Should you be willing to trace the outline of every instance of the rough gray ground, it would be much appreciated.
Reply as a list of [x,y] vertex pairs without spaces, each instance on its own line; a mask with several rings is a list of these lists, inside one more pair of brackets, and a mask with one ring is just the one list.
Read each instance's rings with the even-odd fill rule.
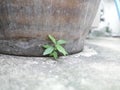
[[56,61],[49,58],[37,57],[23,57],[4,55],[0,55],[0,90],[120,90],[120,39],[108,38],[101,38],[97,39],[90,39],[86,41],[86,43],[84,51],[80,53],[65,57],[61,57]]

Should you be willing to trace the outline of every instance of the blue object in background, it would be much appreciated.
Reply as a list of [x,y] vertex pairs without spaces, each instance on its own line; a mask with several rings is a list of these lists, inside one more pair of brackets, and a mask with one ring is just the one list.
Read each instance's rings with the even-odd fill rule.
[[115,3],[117,10],[119,17],[120,20],[120,0],[114,0],[115,2]]

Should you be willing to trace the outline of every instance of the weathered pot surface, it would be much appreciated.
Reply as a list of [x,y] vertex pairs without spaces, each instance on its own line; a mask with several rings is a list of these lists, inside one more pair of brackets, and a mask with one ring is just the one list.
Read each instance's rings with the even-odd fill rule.
[[86,36],[89,31],[89,27],[90,27],[93,21],[98,8],[100,0],[3,0],[1,1],[0,2],[0,53],[9,54],[19,55],[30,56],[42,56],[43,50],[42,46],[45,44],[49,43],[49,41],[47,37],[48,34],[52,35],[57,39],[63,39],[67,41],[67,44],[63,47],[70,53],[68,54],[76,53],[82,50],[84,45],[84,40]]

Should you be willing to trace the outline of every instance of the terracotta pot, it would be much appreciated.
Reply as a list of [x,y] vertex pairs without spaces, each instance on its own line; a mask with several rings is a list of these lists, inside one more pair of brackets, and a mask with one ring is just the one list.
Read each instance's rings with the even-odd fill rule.
[[93,21],[99,5],[100,0],[3,0],[1,1],[0,2],[0,53],[9,54],[19,55],[32,56],[42,56],[43,50],[42,46],[47,43],[49,43],[49,39],[48,41],[47,35],[52,35],[57,39],[63,39],[67,41],[67,43],[64,47],[69,53],[70,54],[79,52],[83,49],[84,43],[85,38],[89,31],[89,29]]

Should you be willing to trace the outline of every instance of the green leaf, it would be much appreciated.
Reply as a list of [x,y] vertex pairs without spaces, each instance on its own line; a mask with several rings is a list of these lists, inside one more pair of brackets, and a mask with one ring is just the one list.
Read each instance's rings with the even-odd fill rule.
[[58,57],[58,53],[55,51],[53,52],[48,56],[53,57],[55,58],[53,59],[57,59]]
[[57,44],[65,44],[67,42],[64,40],[59,40],[58,39]]
[[49,35],[48,34],[49,39],[55,44],[56,44],[56,40],[53,36]]
[[55,59],[59,58],[58,57],[58,54],[55,50],[53,53],[54,60]]
[[50,47],[46,49],[45,50],[43,54],[44,55],[48,55],[54,51],[54,47],[50,46],[52,47]]
[[44,45],[43,48],[48,48],[52,46],[49,45]]
[[65,50],[61,45],[57,44],[56,46],[57,50],[65,56],[68,54]]

